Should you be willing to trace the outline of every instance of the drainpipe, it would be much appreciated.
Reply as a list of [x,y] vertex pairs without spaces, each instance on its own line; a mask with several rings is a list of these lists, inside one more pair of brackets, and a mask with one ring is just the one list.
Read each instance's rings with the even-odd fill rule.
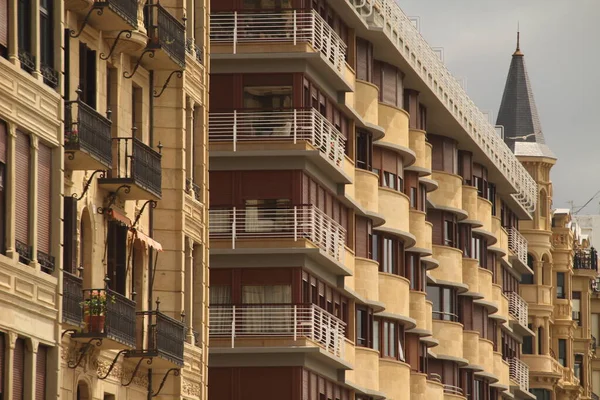
[[[153,122],[154,108],[154,99],[153,95],[154,81],[154,71],[150,70],[149,73],[149,138],[149,146],[153,148],[154,132],[153,133],[154,126]],[[153,251],[149,250],[148,267],[148,278],[149,276],[148,285],[149,285],[148,292],[148,310],[152,311],[153,307]],[[148,368],[148,375],[147,400],[153,400],[152,391],[152,376],[153,378],[152,368]],[[149,236],[153,238],[153,208],[149,206]],[[147,323],[147,332],[150,332],[152,322],[150,317]]]

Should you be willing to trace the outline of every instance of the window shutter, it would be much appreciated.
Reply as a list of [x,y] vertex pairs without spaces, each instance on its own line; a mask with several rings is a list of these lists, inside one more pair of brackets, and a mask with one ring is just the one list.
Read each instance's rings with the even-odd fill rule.
[[397,99],[396,91],[397,89],[396,79],[397,73],[396,68],[386,63],[381,63],[383,75],[382,86],[380,89],[383,92],[382,101],[387,104],[396,105]]
[[36,379],[35,400],[45,400],[46,388],[46,375],[47,353],[47,347],[40,345],[38,349],[36,360]]
[[37,217],[38,225],[37,229],[38,239],[38,250],[50,256],[51,238],[51,185],[52,151],[50,147],[40,143],[38,151],[38,213]]
[[64,219],[63,244],[64,270],[72,274],[76,274],[77,268],[76,244],[77,221],[77,202],[75,198],[68,196],[64,198]]
[[15,210],[16,208],[15,229],[16,239],[24,244],[29,245],[29,222],[30,168],[30,141],[29,136],[17,130],[15,157],[15,181],[16,201]]
[[4,375],[5,367],[4,369],[5,363],[5,345],[6,347],[5,337],[4,333],[0,332],[0,398],[4,398],[3,393],[4,393],[4,389],[5,373]]
[[368,81],[368,42],[360,38],[356,38],[356,73],[357,79]]
[[25,351],[25,343],[23,338],[17,338],[14,351],[14,361],[12,370],[13,376],[13,400],[23,400],[24,384]]
[[8,0],[0,0],[0,46],[5,47],[3,48],[8,48]]

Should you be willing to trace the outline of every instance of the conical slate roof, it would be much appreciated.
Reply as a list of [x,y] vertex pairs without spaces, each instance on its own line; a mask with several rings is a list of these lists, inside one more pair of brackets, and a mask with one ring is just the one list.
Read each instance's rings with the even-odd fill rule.
[[504,126],[504,139],[507,144],[516,155],[530,156],[555,157],[545,142],[531,86],[525,65],[524,56],[520,49],[519,42],[519,34],[517,34],[517,49],[513,54],[500,107],[496,124]]

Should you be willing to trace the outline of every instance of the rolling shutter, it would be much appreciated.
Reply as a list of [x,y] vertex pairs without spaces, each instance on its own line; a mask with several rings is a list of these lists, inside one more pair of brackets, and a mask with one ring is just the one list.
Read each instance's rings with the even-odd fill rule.
[[396,77],[397,75],[396,68],[389,64],[385,63],[381,63],[382,71],[382,86],[380,89],[383,93],[382,97],[382,101],[387,104],[396,105],[397,100],[396,89],[397,91]]
[[40,143],[38,153],[38,192],[37,196],[38,204],[37,226],[38,242],[38,250],[50,256],[51,238],[51,179],[52,157],[52,151],[50,147]]
[[35,400],[45,400],[46,388],[46,375],[47,353],[47,347],[40,345],[38,349],[36,360],[36,377],[35,396]]
[[76,240],[77,224],[77,202],[75,198],[68,196],[64,197],[64,219],[63,242],[63,254],[64,262],[63,267],[65,271],[75,275],[77,270]]
[[15,225],[15,229],[16,239],[24,244],[29,245],[29,221],[30,169],[30,141],[29,136],[17,130],[15,157],[15,192],[16,201],[15,208],[16,212]]
[[14,356],[14,361],[12,370],[13,376],[13,400],[23,400],[24,384],[25,351],[25,344],[24,339],[18,338],[15,343]]
[[5,47],[3,48],[8,48],[8,0],[0,0],[0,46]]

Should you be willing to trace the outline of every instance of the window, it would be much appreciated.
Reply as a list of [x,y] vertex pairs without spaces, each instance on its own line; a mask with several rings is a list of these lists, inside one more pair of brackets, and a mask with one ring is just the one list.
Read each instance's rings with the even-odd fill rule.
[[372,336],[373,330],[373,314],[371,309],[367,307],[363,306],[356,306],[356,345],[363,347],[373,347],[373,340]]
[[32,36],[31,38],[33,16],[31,12],[32,8],[31,0],[18,0],[17,6],[18,22],[17,20],[18,30],[18,54],[22,69],[30,73],[35,70],[35,58],[32,52]]
[[243,285],[241,293],[242,303],[245,304],[290,304],[292,300],[291,291],[291,285]]
[[[5,189],[6,181],[7,148],[7,124],[3,121],[0,120],[0,253],[5,254],[5,246],[6,212],[5,207],[6,201],[6,193]],[[0,8],[2,7],[1,0],[0,1]]]
[[414,209],[418,208],[417,207],[418,201],[418,195],[417,188],[415,187],[410,187],[410,197],[409,195],[410,201],[410,207]]
[[488,194],[487,179],[487,169],[480,164],[474,163],[473,166],[473,183],[476,188],[478,192],[478,196],[483,198],[487,198]]
[[433,145],[432,154],[432,169],[436,171],[440,171],[452,174],[458,174],[458,157],[457,142],[453,139],[443,136],[427,134],[427,139]]
[[463,254],[463,257],[472,257],[472,246],[473,242],[472,237],[472,229],[470,224],[462,224],[458,226],[459,234],[459,247]]
[[551,391],[544,389],[537,389],[532,388],[530,391],[536,398],[536,400],[551,400],[552,396]]
[[25,340],[22,338],[17,338],[16,340],[13,357],[12,373],[13,375],[13,400],[24,400],[25,378]]
[[496,217],[496,188],[495,184],[492,183],[488,183],[487,198],[492,204],[492,215]]
[[564,299],[565,297],[565,273],[561,272],[557,272],[556,295],[558,299]]
[[404,351],[404,333],[403,326],[398,324],[398,322],[385,319],[375,319],[373,322],[373,349],[380,351],[380,357],[397,359],[403,361],[405,360]]
[[404,264],[404,245],[402,241],[394,237],[380,234],[372,234],[372,247],[373,259],[379,263],[379,271],[391,274],[405,275]]
[[288,109],[292,107],[292,86],[244,86],[243,91],[243,100],[244,108],[249,109],[260,109],[273,110]]
[[302,271],[302,302],[306,304],[312,303],[317,305],[326,310],[331,314],[347,323],[349,322],[348,309],[348,298],[342,295],[336,290],[326,283],[305,271]]
[[405,265],[406,271],[406,276],[410,281],[410,289],[417,291],[425,291],[426,281],[426,268],[421,265],[420,259],[420,255],[417,253],[407,252],[406,255]]
[[519,293],[519,281],[506,267],[502,266],[502,284],[504,293],[512,292]]
[[364,39],[357,37],[356,40],[356,78],[363,81],[372,82],[373,62],[373,48],[372,44],[368,41]]
[[577,326],[581,326],[581,292],[575,290],[572,294],[572,319],[577,322]]
[[427,285],[426,291],[428,300],[432,301],[433,305],[433,317],[434,319],[450,321],[458,321],[457,308],[457,294],[454,288],[432,285]]
[[420,183],[419,186],[420,197],[419,208],[417,208],[421,211],[425,211],[426,213],[427,208],[426,204],[427,196],[427,192],[425,184]]
[[462,150],[458,152],[459,164],[458,173],[463,179],[463,184],[471,186],[473,175],[473,168],[472,153],[467,151],[462,151]]
[[8,54],[8,39],[9,35],[8,22],[9,18],[8,9],[8,0],[0,0],[0,56],[7,58]]
[[17,130],[16,146],[15,153],[15,198],[20,200],[15,203],[16,214],[15,221],[16,249],[19,254],[19,261],[25,264],[30,264],[32,257],[30,243],[30,231],[29,226],[30,214],[29,210],[30,198],[30,139],[28,135],[22,132]]
[[107,239],[108,243],[107,254],[107,270],[109,279],[108,286],[110,289],[125,296],[126,295],[127,267],[127,243],[128,227],[123,225],[116,221],[110,221],[108,224],[108,230]]
[[[523,354],[534,354],[533,349],[533,337],[531,336],[524,336],[523,338],[522,351]],[[528,324],[528,327],[531,331],[532,327],[532,324]]]
[[379,101],[400,108],[403,106],[403,73],[396,67],[383,61],[375,60],[373,64],[373,82],[379,89]]
[[567,343],[566,339],[558,339],[558,360],[559,362],[563,367],[567,367]]
[[52,212],[51,206],[52,200],[52,189],[51,185],[52,179],[52,149],[44,144],[39,142],[38,151],[38,166],[37,221],[38,249],[37,258],[43,272],[52,273],[54,269],[54,257],[51,256],[51,246],[52,228],[51,224]]
[[46,392],[47,380],[46,376],[47,372],[47,357],[48,347],[39,344],[36,359],[36,375],[35,396],[35,400],[46,400]]
[[383,179],[382,186],[390,188],[396,190],[398,190],[398,180],[396,175],[390,172],[384,171],[383,175]]
[[55,71],[54,64],[54,40],[53,7],[54,7],[53,0],[40,0],[40,56],[41,68],[44,78],[44,82],[52,87],[56,87],[58,84],[58,75]]
[[373,149],[372,144],[372,134],[366,130],[356,129],[356,163],[357,167],[363,169],[367,170],[371,170],[372,166]]
[[583,373],[583,356],[580,354],[575,354],[574,374],[575,376],[579,381],[581,386],[584,386],[584,379],[583,379],[585,375]]
[[453,219],[445,219],[444,222],[444,245],[451,247],[455,247],[455,234],[456,224]]
[[403,161],[402,157],[393,151],[379,147],[375,147],[373,151],[372,170],[378,174],[380,178],[379,183],[381,187],[385,187],[402,192],[404,191],[404,180]]
[[[521,276],[521,280],[520,283],[523,284],[534,284],[534,278],[533,274],[525,273],[524,272]],[[558,293],[558,288],[557,291]]]
[[79,89],[81,90],[80,99],[92,108],[96,109],[97,94],[96,85],[97,76],[96,73],[96,52],[87,47],[85,44],[80,42],[79,49]]
[[[502,339],[502,356],[503,360],[508,361],[513,358],[517,357],[519,353],[519,342],[513,337],[503,330],[501,335]],[[531,336],[525,336],[523,344],[525,345],[525,339],[528,338],[530,339],[528,343],[529,347],[531,344]],[[523,354],[530,354],[532,353],[525,353],[525,347],[523,347]]]

